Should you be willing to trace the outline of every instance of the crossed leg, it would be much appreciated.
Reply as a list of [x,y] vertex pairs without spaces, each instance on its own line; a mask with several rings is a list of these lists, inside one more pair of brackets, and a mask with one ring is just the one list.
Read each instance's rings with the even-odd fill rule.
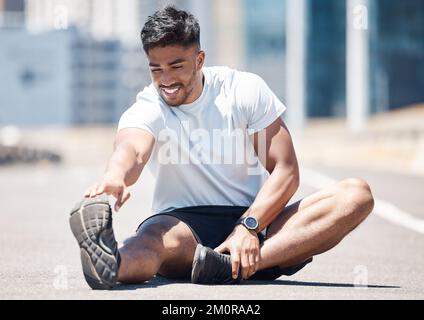
[[[325,252],[332,248],[361,223],[373,209],[373,196],[367,183],[359,179],[352,178],[344,180],[329,188],[319,191],[284,209],[268,227],[267,237],[261,248],[261,260],[258,270],[276,266],[287,267],[300,264],[310,257]],[[156,216],[143,223],[135,236],[127,240],[126,244],[120,249],[121,259],[118,281],[128,283],[141,283],[150,279],[157,273],[170,278],[190,277],[192,262],[197,242],[190,229],[186,224],[171,216]]]
[[312,194],[297,202],[285,208],[268,227],[266,239],[261,248],[261,259],[259,270],[274,266],[287,267],[299,264],[311,257],[327,251],[337,245],[341,240],[361,223],[372,211],[374,204],[373,197],[369,186],[365,181],[355,178],[343,180],[332,186]]

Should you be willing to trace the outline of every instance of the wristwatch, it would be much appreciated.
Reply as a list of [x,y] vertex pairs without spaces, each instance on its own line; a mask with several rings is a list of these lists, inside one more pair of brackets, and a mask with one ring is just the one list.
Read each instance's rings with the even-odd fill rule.
[[252,216],[249,216],[245,217],[241,217],[241,218],[237,220],[236,225],[241,224],[249,230],[254,230],[252,231],[258,232],[259,223],[258,222],[256,218]]

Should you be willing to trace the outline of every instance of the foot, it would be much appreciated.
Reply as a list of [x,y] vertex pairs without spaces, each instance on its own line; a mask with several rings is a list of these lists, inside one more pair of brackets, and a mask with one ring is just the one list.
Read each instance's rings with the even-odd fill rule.
[[240,276],[237,280],[232,278],[232,267],[230,255],[225,254],[221,254],[208,247],[198,244],[194,255],[192,268],[191,281],[196,284],[235,284],[240,282]]
[[83,271],[84,276],[89,286],[93,289],[110,289],[116,284],[120,259],[118,250],[112,227],[112,212],[106,195],[93,198],[88,198],[83,200],[75,206],[70,215],[70,227],[80,247],[80,252]]

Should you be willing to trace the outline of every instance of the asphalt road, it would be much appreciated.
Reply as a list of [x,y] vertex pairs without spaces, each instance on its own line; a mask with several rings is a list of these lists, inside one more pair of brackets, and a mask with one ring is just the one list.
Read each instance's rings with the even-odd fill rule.
[[[69,229],[68,220],[69,210],[78,199],[86,187],[101,175],[102,167],[94,164],[98,160],[87,157],[83,165],[79,163],[66,163],[62,165],[12,166],[0,166],[0,192],[2,203],[0,231],[1,246],[0,279],[0,299],[206,299],[420,299],[424,299],[424,234],[412,230],[391,222],[376,214],[372,214],[366,221],[332,250],[314,258],[314,262],[292,277],[284,277],[272,282],[247,282],[238,286],[204,286],[181,282],[171,282],[161,278],[155,278],[145,284],[130,286],[120,286],[111,291],[92,291],[85,283],[81,270],[78,246]],[[337,180],[352,176],[359,176],[368,179],[376,196],[395,205],[416,218],[424,219],[423,204],[424,178],[383,172],[344,168],[316,167],[312,168]],[[132,188],[132,199],[114,217],[114,230],[119,243],[132,234],[140,221],[149,215],[152,179],[147,171],[142,176],[138,184]],[[310,185],[303,184],[294,197],[294,201],[314,191]]]

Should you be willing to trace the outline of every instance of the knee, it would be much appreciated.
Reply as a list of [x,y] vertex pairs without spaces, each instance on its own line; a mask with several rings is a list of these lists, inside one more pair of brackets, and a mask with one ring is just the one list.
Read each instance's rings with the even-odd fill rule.
[[351,215],[355,215],[360,216],[361,220],[367,217],[372,211],[374,207],[374,198],[371,189],[369,185],[365,180],[358,178],[350,178],[344,180],[339,183],[339,191],[345,201],[345,205],[350,209],[346,211]]
[[150,231],[140,234],[139,232],[135,235],[125,240],[122,247],[119,250],[122,258],[136,261],[140,259],[159,259],[163,250],[162,249],[162,242],[160,238],[157,233],[152,231]]
[[120,249],[121,254],[128,256],[128,258],[137,259],[147,254],[148,256],[151,253],[155,255],[159,255],[163,250],[163,241],[162,236],[166,231],[165,227],[159,223],[150,223],[151,222],[144,224],[137,230],[136,234],[129,238],[124,241],[123,245]]
[[137,236],[143,244],[143,245],[154,250],[160,250],[163,246],[163,238],[169,229],[163,224],[159,222],[155,222],[140,228],[137,232]]
[[179,221],[174,218],[170,217],[158,217],[148,220],[146,224],[141,226],[137,232],[137,236],[145,243],[150,247],[158,251],[162,251],[166,249],[174,249],[180,246],[181,242],[181,238],[179,232],[174,228],[178,225]]

